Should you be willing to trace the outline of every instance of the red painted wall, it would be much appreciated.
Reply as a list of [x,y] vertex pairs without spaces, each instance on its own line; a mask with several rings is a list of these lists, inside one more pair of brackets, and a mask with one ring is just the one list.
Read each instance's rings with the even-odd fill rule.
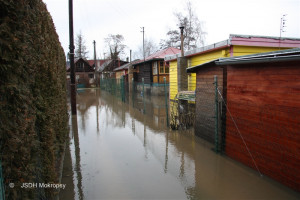
[[254,163],[242,140],[243,137],[260,171],[264,174],[300,192],[300,67],[299,62],[282,62],[280,63],[257,64],[237,65],[227,67],[227,103],[231,114],[237,125],[240,132],[238,132],[228,111],[226,114],[226,145],[225,150],[227,155],[255,169]]

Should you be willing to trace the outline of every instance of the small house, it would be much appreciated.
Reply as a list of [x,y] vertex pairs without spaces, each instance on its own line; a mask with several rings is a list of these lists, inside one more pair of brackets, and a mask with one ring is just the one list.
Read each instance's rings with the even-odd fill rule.
[[166,82],[169,83],[169,64],[168,62],[164,62],[164,57],[168,55],[173,55],[178,53],[181,51],[178,49],[173,47],[169,47],[169,48],[164,49],[157,52],[145,58],[145,60],[140,60],[140,62],[133,64],[133,68],[135,69],[134,80],[139,83],[143,82],[142,81],[142,78],[144,78],[144,83],[147,84],[157,84],[164,83],[164,77],[166,78]]
[[[197,80],[196,93],[196,104],[195,131],[202,137],[210,141],[214,140],[215,130],[213,126],[216,114],[214,112],[215,107],[205,105],[209,102],[214,105],[214,88],[210,89],[203,84],[204,76],[208,82],[213,83],[214,75],[220,75],[219,100],[223,107],[220,112],[222,124],[217,137],[222,141],[225,153],[230,157],[300,192],[300,136],[299,132],[300,128],[300,105],[299,101],[300,97],[300,48],[292,49],[251,55],[228,58],[221,58],[193,67],[187,69],[187,73],[196,73]],[[214,121],[207,124],[205,120],[210,117]],[[210,107],[210,109],[203,109],[206,107]],[[208,101],[202,101],[207,98]]]
[[[74,60],[75,67],[76,81],[77,87],[90,87],[95,81],[95,77],[94,75],[95,71],[92,66],[89,65],[88,61],[82,58],[78,58]],[[71,72],[70,66],[67,66],[67,78],[69,81],[70,77],[70,70]]]

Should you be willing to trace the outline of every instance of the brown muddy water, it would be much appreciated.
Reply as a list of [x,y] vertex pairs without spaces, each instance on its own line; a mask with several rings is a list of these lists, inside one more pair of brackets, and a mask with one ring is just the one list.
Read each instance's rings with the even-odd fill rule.
[[64,163],[62,182],[67,184],[65,189],[60,192],[60,199],[85,199],[89,200],[122,199],[223,199],[284,199],[289,200],[300,199],[300,194],[265,176],[261,177],[257,172],[223,155],[216,154],[212,150],[212,145],[195,136],[192,129],[183,131],[171,131],[166,126],[165,97],[146,97],[145,102],[145,110],[142,97],[123,103],[120,98],[99,89],[78,90],[77,101],[77,117],[70,117],[70,144],[67,148]]

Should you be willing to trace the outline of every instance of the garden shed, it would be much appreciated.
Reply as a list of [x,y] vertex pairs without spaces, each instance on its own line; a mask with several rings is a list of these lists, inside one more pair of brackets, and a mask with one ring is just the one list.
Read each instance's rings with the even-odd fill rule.
[[[298,191],[300,191],[300,133],[299,135],[300,125],[300,48],[229,58],[222,58],[194,67],[186,69],[189,72],[196,72],[197,76],[197,90],[202,87],[201,78],[200,74],[216,73],[223,77],[219,84],[224,84],[219,90],[224,100],[222,112],[223,118],[223,125],[222,127],[225,153],[230,157]],[[206,112],[200,109],[202,102],[196,101],[196,112]],[[196,114],[195,124],[201,123],[201,119]],[[201,95],[207,94],[196,92],[196,99]],[[213,76],[212,74],[206,77],[211,80]],[[211,136],[215,133],[210,132]]]

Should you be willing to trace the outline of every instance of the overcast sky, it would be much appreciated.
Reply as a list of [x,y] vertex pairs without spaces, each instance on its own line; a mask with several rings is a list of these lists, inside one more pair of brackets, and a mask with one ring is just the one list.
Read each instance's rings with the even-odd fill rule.
[[[93,58],[93,40],[96,40],[97,58],[102,58],[105,51],[104,38],[111,34],[120,34],[124,36],[127,47],[126,52],[128,57],[130,48],[135,52],[142,43],[142,38],[141,27],[145,27],[145,38],[151,38],[158,46],[160,39],[166,39],[166,34],[168,30],[177,28],[176,21],[173,13],[183,11],[185,6],[185,0],[73,0],[74,8],[74,39],[79,31],[81,31],[86,41],[90,58]],[[229,34],[260,35],[271,36],[279,36],[280,32],[280,20],[283,14],[287,14],[285,32],[281,35],[284,37],[295,37],[300,38],[300,0],[191,0],[199,19],[203,21],[204,29],[207,33],[205,44],[207,45],[228,39]],[[48,10],[52,16],[61,43],[66,53],[69,51],[69,41],[68,0],[42,0],[46,3]]]

